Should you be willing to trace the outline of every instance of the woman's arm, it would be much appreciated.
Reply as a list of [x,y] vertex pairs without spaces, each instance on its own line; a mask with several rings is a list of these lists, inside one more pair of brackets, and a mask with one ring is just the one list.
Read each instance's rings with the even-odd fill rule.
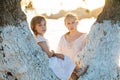
[[86,45],[86,41],[87,43],[88,36],[86,36],[83,41],[82,44],[82,50]]
[[55,53],[54,55],[58,58],[62,59],[63,61],[64,59],[64,55],[62,54]]

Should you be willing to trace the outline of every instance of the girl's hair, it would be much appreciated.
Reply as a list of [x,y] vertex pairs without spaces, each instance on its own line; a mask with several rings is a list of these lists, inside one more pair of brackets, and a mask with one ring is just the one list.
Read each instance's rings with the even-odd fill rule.
[[78,18],[76,14],[72,13],[67,13],[64,19],[64,21],[65,23],[67,19],[68,20],[72,18],[76,20],[78,20]]
[[37,35],[37,31],[35,29],[36,24],[41,24],[42,20],[43,22],[44,20],[46,25],[46,20],[44,16],[36,16],[34,17],[33,17],[30,23],[31,29],[33,31],[34,35]]

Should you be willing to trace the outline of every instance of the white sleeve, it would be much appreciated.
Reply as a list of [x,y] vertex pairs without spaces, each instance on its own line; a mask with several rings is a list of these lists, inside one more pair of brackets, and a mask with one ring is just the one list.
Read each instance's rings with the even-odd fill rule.
[[62,36],[59,41],[56,52],[59,53],[61,53],[62,49],[63,40],[63,36]]
[[36,39],[37,43],[40,42],[46,41],[47,40],[43,37],[39,35],[35,37],[37,38]]

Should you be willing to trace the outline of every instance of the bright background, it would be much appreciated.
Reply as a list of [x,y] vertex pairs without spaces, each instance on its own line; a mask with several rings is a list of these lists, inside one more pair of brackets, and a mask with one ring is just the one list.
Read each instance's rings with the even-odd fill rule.
[[98,8],[104,5],[104,0],[33,0],[32,3],[33,1],[33,5],[36,9],[36,11],[37,9],[39,13],[44,13],[45,11],[48,15],[52,13],[56,13],[60,11],[61,9],[64,10],[68,11],[69,10],[73,10],[79,7],[81,7],[91,10]]
[[[46,13],[48,15],[55,14],[59,12],[61,10],[69,11],[70,10],[74,10],[79,7],[85,8],[91,11],[100,7],[104,6],[105,2],[105,0],[22,0],[21,4],[22,6],[23,11],[25,9],[25,5],[29,5],[27,4],[31,1],[35,10],[36,11],[29,11],[26,13],[28,22],[29,23],[32,17],[38,14]],[[64,17],[62,17],[58,19],[47,19],[47,31],[45,35],[45,36],[48,40],[49,41],[50,49],[55,50],[56,50],[58,43],[59,40],[62,35],[67,32],[67,30],[64,25]],[[93,18],[85,18],[87,19],[83,19],[79,21],[78,30],[82,32],[89,33],[90,30],[92,25],[95,21],[97,19]]]
[[[63,18],[62,18],[55,20],[51,19],[47,19],[47,31],[45,35],[45,36],[48,40],[49,41],[50,49],[55,50],[56,50],[60,37],[67,32],[67,30],[64,24]],[[87,19],[88,18],[84,19],[83,19],[79,21],[78,30],[81,32],[89,33],[90,30],[92,25],[95,21],[97,19],[93,18]]]

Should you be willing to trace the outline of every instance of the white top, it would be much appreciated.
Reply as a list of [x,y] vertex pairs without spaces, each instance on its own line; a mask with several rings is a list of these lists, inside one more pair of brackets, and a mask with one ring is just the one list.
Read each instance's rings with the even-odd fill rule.
[[63,53],[68,56],[73,60],[74,63],[75,61],[75,59],[74,59],[76,55],[79,51],[81,51],[83,46],[82,45],[84,40],[86,39],[87,35],[88,34],[83,33],[85,34],[83,34],[78,38],[72,42],[67,42],[65,38],[65,35],[62,36],[60,40],[58,45],[58,49],[57,52],[59,53]]
[[36,37],[36,41],[37,43],[42,42],[46,42],[46,43],[49,49],[49,44],[48,40],[44,37],[40,35],[37,35]]
[[37,43],[40,42],[47,41],[47,39],[46,39],[42,36],[41,35],[37,35],[36,38]]

